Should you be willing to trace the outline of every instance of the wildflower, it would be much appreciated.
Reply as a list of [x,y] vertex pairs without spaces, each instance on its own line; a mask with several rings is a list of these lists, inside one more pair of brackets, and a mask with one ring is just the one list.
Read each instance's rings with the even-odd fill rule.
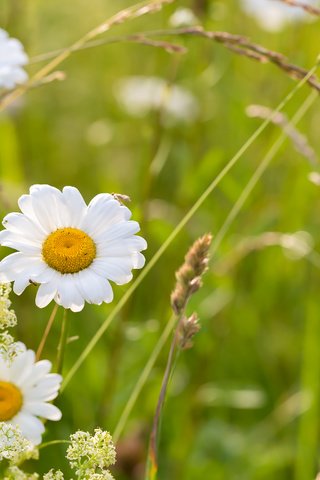
[[23,472],[19,467],[15,466],[11,466],[6,470],[4,480],[37,480],[39,479],[39,475],[37,473],[33,473],[31,474]]
[[[266,30],[266,31],[275,32],[282,30],[288,23],[296,21],[303,21],[307,19],[311,19],[311,16],[306,13],[302,8],[295,7],[278,3],[272,0],[242,0],[241,4],[244,11],[255,18],[260,27]],[[316,3],[314,0],[310,3]]]
[[23,83],[27,81],[28,77],[27,73],[21,68],[28,63],[28,58],[21,43],[17,39],[9,38],[8,33],[2,29],[0,29],[0,88],[12,89],[15,85]]
[[107,431],[96,428],[92,437],[88,432],[79,431],[70,436],[71,445],[68,447],[66,457],[69,461],[71,468],[74,469],[79,479],[111,480],[114,479],[108,469],[109,466],[114,464],[116,459],[116,454],[111,435]]
[[197,18],[191,9],[187,8],[177,8],[173,13],[169,19],[169,22],[170,26],[174,27],[174,28],[186,26],[192,26],[198,24],[199,24],[199,22]]
[[99,304],[112,301],[113,293],[109,280],[121,286],[132,279],[132,269],[143,267],[145,260],[140,251],[146,249],[147,245],[144,239],[135,235],[140,229],[138,222],[130,221],[131,213],[127,207],[121,204],[110,194],[100,194],[94,197],[88,207],[77,189],[73,187],[66,187],[61,191],[49,185],[35,185],[30,188],[30,194],[21,196],[18,202],[22,213],[11,213],[4,218],[3,223],[6,229],[0,232],[0,244],[16,249],[18,252],[11,254],[0,262],[0,276],[7,281],[14,281],[13,291],[19,296],[31,282],[40,284],[36,297],[36,305],[41,308],[47,306],[53,299],[60,305],[73,311],[82,311],[85,302]]
[[0,461],[5,459],[14,465],[31,458],[37,458],[37,451],[32,443],[23,436],[19,427],[4,422],[0,422]]
[[9,298],[9,295],[11,291],[11,286],[8,282],[7,284],[3,283],[5,284],[0,284],[0,329],[3,330],[10,327],[14,327],[17,323],[17,319],[14,311],[10,310],[11,302]]
[[121,106],[132,116],[141,117],[154,110],[161,110],[165,114],[167,122],[182,122],[186,123],[191,122],[197,117],[199,108],[197,101],[193,95],[186,89],[176,85],[169,85],[164,79],[157,77],[132,76],[123,79],[117,84],[115,92],[116,97]]
[[48,473],[43,476],[43,480],[64,480],[64,476],[63,474],[60,470],[56,471],[55,472],[52,468]]
[[9,332],[5,329],[13,327],[17,324],[17,319],[14,311],[10,309],[11,303],[9,299],[9,295],[11,291],[11,286],[8,282],[7,284],[0,284],[0,354],[10,362],[20,350],[21,351],[21,342],[15,342],[13,337],[8,333]]
[[44,360],[35,363],[35,353],[31,350],[27,350],[22,343],[23,347],[23,351],[18,353],[11,363],[10,363],[0,355],[0,422],[5,422],[19,427],[23,436],[35,445],[41,443],[41,436],[44,431],[43,423],[37,418],[38,416],[44,418],[56,421],[61,419],[61,411],[55,406],[46,402],[56,398],[61,381],[61,376],[57,374],[50,374],[51,362]]

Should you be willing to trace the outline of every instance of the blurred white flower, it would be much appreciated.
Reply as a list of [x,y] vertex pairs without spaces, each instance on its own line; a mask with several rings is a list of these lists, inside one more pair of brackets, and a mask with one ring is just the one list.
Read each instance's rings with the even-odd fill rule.
[[44,426],[37,416],[55,421],[61,420],[61,411],[54,405],[47,403],[57,397],[62,377],[57,374],[50,374],[51,362],[47,360],[35,362],[35,353],[24,346],[24,351],[18,353],[10,364],[0,355],[0,422],[5,422],[19,427],[23,436],[35,445],[38,445],[41,441],[41,436],[44,431]]
[[[296,21],[304,21],[313,18],[305,12],[302,8],[282,4],[276,0],[241,0],[241,4],[244,11],[255,18],[260,26],[267,31],[276,32],[284,28],[288,23]],[[315,0],[310,0],[309,5],[315,5]]]
[[177,85],[172,85],[160,77],[154,77],[134,76],[122,79],[116,86],[115,91],[115,95],[118,101],[125,110],[133,116],[142,117],[152,110],[162,110],[171,121],[191,123],[197,117],[199,110],[198,103],[195,97],[186,89]]
[[16,84],[21,84],[27,81],[28,76],[22,67],[28,63],[28,57],[24,51],[23,46],[19,40],[13,38],[9,38],[8,33],[2,29],[0,29],[0,87],[8,89],[14,88]]
[[312,250],[314,245],[314,241],[312,237],[309,232],[303,231],[299,231],[292,234],[283,234],[281,238],[280,245],[284,248],[291,259],[300,259],[310,254]]
[[170,15],[169,22],[170,26],[177,28],[178,27],[188,26],[192,26],[198,24],[199,22],[196,16],[191,9],[187,8],[177,8],[171,16]]
[[130,221],[131,211],[110,194],[100,194],[94,197],[88,206],[78,190],[73,187],[64,187],[62,191],[48,185],[35,185],[30,188],[30,194],[21,196],[18,202],[23,213],[11,213],[4,218],[3,224],[6,229],[0,232],[0,244],[16,249],[18,252],[9,255],[0,262],[0,276],[6,281],[14,281],[13,291],[19,296],[31,282],[40,283],[36,298],[37,307],[44,308],[54,299],[60,305],[73,311],[82,311],[85,302],[99,304],[112,301],[113,293],[109,280],[121,286],[132,279],[132,269],[142,268],[146,260],[140,251],[147,249],[147,243],[143,238],[135,235],[140,229],[138,222]]

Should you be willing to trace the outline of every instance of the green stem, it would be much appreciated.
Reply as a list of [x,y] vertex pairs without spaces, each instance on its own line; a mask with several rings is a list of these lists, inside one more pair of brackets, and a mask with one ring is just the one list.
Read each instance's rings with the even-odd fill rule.
[[50,316],[43,335],[36,353],[36,360],[40,360],[41,355],[49,334],[58,310],[58,304],[55,304],[55,305]]
[[[320,355],[319,342],[320,336],[319,305],[317,299],[318,292],[311,288],[306,299],[305,324],[304,338],[302,344],[301,377],[301,385],[300,390],[308,403],[309,408],[302,415],[299,422],[297,444],[295,458],[295,473],[294,478],[297,480],[307,480],[315,478],[317,471],[317,463],[319,443],[319,436],[320,390]],[[316,280],[309,279],[309,285],[318,285],[318,274]]]
[[173,369],[176,348],[178,341],[178,336],[179,324],[181,321],[181,317],[177,320],[177,324],[170,347],[167,362],[163,379],[152,426],[150,437],[146,470],[145,480],[157,480],[158,463],[157,440],[160,420],[168,386],[169,380],[171,376]]
[[39,450],[53,445],[62,444],[69,444],[71,443],[70,440],[53,440],[51,441],[50,441],[43,443],[40,445],[38,447]]
[[61,374],[63,369],[63,365],[65,352],[65,349],[67,341],[67,336],[68,324],[67,320],[68,316],[67,314],[67,310],[65,309],[64,311],[61,328],[60,338],[57,350],[57,362],[56,369],[57,373]]
[[156,361],[160,352],[168,339],[171,332],[176,322],[176,318],[173,314],[152,352],[139,378],[135,384],[135,386],[128,400],[117,424],[114,432],[112,436],[115,443],[116,443],[120,436],[136,401],[142,389],[145,384]]

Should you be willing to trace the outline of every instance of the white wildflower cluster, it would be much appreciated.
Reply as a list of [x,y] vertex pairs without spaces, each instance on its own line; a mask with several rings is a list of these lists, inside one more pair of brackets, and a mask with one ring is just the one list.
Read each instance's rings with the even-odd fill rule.
[[19,464],[23,460],[29,458],[34,457],[35,453],[34,447],[30,441],[23,437],[21,431],[19,427],[5,422],[0,422],[0,461],[4,459],[8,460],[14,464]]
[[8,282],[4,284],[0,284],[0,328],[3,330],[8,328],[13,327],[17,324],[17,319],[14,311],[10,310],[11,302],[9,298],[9,295],[11,291],[11,286]]
[[17,319],[14,310],[10,309],[11,303],[9,296],[11,289],[11,285],[8,283],[0,283],[0,354],[2,358],[10,362],[21,350],[21,346],[20,342],[15,342],[13,337],[8,333],[7,329],[14,327],[17,323]]
[[79,431],[70,436],[71,445],[68,447],[66,457],[69,461],[71,468],[74,469],[79,480],[113,480],[113,476],[108,469],[109,466],[114,464],[116,460],[116,452],[111,436],[107,431],[103,431],[100,429],[95,429],[93,437],[87,432]]
[[0,28],[0,88],[10,89],[14,88],[18,84],[22,84],[26,82],[29,77],[22,67],[28,63],[28,58],[20,41],[14,38],[10,38],[7,32]]
[[23,472],[20,468],[16,466],[11,466],[13,467],[10,467],[6,470],[4,480],[38,480],[40,476],[36,473],[29,473]]
[[64,480],[64,476],[63,474],[60,470],[56,471],[55,472],[52,468],[48,473],[43,476],[43,480]]

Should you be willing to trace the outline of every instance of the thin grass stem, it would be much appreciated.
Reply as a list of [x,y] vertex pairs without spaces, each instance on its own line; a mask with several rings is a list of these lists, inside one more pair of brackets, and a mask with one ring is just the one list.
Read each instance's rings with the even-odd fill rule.
[[[296,446],[294,472],[293,479],[298,480],[315,478],[317,472],[319,439],[320,388],[320,353],[319,344],[320,334],[319,307],[317,299],[318,291],[310,287],[305,300],[305,329],[303,337],[302,346],[301,374],[300,389],[301,393],[307,397],[308,407],[300,418]],[[317,285],[319,278],[317,273],[317,278],[313,280],[309,279],[308,285]],[[310,276],[314,277],[314,273],[310,269]]]
[[[216,253],[232,223],[235,219],[245,203],[252,191],[263,174],[284,143],[287,137],[286,133],[282,133],[266,154],[240,195],[220,229],[214,238],[211,251],[212,256]],[[313,90],[306,99],[293,117],[290,123],[296,125],[302,118],[318,97],[318,94]]]
[[163,378],[159,396],[151,430],[147,460],[145,480],[156,480],[158,468],[158,460],[157,445],[159,425],[161,418],[163,407],[170,378],[172,374],[178,337],[177,336],[179,323],[181,319],[177,319],[177,326],[171,343],[166,366]]
[[130,396],[120,417],[113,434],[113,438],[115,443],[117,442],[121,434],[130,414],[139,395],[148,378],[157,359],[162,349],[169,337],[176,323],[176,316],[172,315],[168,322],[152,352],[139,378],[135,384],[134,388]]
[[62,444],[69,444],[71,443],[70,440],[65,440],[61,439],[63,440],[54,440],[42,443],[37,447],[39,450],[53,445]]
[[57,373],[61,374],[63,369],[63,365],[67,340],[68,320],[67,310],[65,308],[62,321],[60,337],[58,346],[57,350],[57,354],[56,369]]
[[58,310],[58,304],[55,303],[55,305],[50,316],[43,335],[39,344],[36,354],[36,360],[38,361],[41,357],[42,352],[47,340],[48,336],[50,332]]

